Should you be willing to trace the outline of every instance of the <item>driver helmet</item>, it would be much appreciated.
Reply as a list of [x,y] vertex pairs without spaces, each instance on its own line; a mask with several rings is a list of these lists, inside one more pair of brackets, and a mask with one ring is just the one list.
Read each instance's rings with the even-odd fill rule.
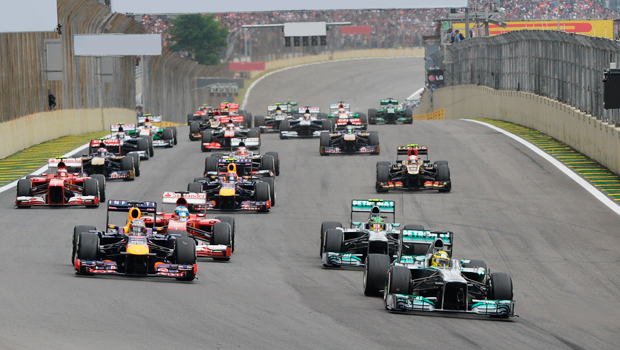
[[67,169],[63,168],[61,168],[57,170],[57,177],[63,179],[67,177],[68,176],[68,172]]
[[130,232],[128,232],[132,235],[141,236],[146,234],[146,225],[144,221],[140,219],[135,219],[131,221],[130,228]]
[[248,154],[248,153],[246,148],[242,146],[237,149],[237,155],[244,156]]
[[353,133],[354,129],[355,128],[351,125],[347,125],[345,128],[346,133],[351,134]]
[[144,124],[146,127],[150,127],[152,126],[150,118],[147,117],[144,122]]
[[408,159],[409,161],[409,162],[413,163],[417,163],[419,159],[416,155],[410,155]]
[[370,228],[374,230],[382,230],[384,227],[384,219],[379,216],[375,216],[371,218],[370,223]]
[[229,131],[233,131],[235,127],[236,126],[232,123],[230,123],[226,125],[226,129]]
[[236,173],[234,172],[228,172],[227,175],[227,180],[230,182],[236,182],[238,177]]
[[346,113],[346,110],[345,109],[341,107],[340,109],[339,107],[339,113]]
[[106,148],[98,148],[96,152],[97,156],[102,157],[106,157],[108,152]]
[[443,251],[439,251],[433,255],[431,262],[431,266],[436,267],[449,267],[450,263],[450,258],[447,252]]
[[189,213],[188,209],[184,206],[177,206],[175,209],[174,214],[176,219],[180,221],[187,221],[189,217]]

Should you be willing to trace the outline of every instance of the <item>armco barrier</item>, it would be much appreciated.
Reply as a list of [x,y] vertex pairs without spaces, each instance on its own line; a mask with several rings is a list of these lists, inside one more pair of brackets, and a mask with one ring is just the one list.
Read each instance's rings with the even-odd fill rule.
[[435,89],[433,93],[425,93],[421,102],[414,112],[415,115],[423,115],[444,108],[445,119],[478,118],[485,118],[505,121],[531,128],[548,135],[572,147],[581,153],[595,160],[615,173],[620,174],[620,128],[614,126],[566,104],[541,96],[526,92],[496,90],[488,87],[472,85],[461,85]]
[[0,135],[2,135],[2,142],[0,142],[0,159],[37,144],[65,136],[86,133],[109,130],[110,124],[121,122],[126,123],[135,123],[136,115],[133,110],[114,108],[109,109],[69,110],[62,110],[51,112],[43,112],[29,115],[0,124]]

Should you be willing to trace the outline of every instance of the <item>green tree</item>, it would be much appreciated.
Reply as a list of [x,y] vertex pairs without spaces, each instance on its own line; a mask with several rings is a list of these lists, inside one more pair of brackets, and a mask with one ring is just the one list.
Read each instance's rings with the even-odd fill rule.
[[228,28],[220,26],[214,15],[189,14],[187,15],[181,15],[171,21],[173,25],[169,32],[171,36],[170,42],[173,44],[168,47],[175,51],[182,51],[189,52],[191,58],[203,65],[214,65],[219,64],[220,53],[227,44]]

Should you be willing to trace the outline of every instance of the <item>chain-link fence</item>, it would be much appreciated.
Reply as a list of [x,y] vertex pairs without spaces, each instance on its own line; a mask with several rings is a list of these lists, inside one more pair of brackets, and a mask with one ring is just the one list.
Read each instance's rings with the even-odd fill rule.
[[556,31],[542,31],[526,30],[512,32],[493,37],[485,37],[470,39],[446,46],[446,50],[435,53],[432,58],[439,62],[443,62],[445,81],[447,85],[473,84],[483,85],[502,90],[527,91],[554,99],[577,108],[601,119],[620,123],[620,110],[604,110],[603,105],[603,71],[620,58],[620,43],[607,39]]

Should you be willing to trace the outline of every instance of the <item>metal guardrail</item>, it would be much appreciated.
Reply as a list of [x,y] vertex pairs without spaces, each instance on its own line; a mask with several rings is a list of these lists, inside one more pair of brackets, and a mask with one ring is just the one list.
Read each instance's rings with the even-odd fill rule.
[[[600,119],[613,122],[620,126],[620,110],[604,110],[603,105],[603,71],[620,58],[620,43],[612,40],[557,31],[522,30],[491,37],[478,37],[446,46],[446,53],[439,51],[431,56],[438,62],[443,62],[445,85],[477,84],[501,90],[525,91],[548,97],[575,107]],[[449,61],[444,58],[450,57]]]

